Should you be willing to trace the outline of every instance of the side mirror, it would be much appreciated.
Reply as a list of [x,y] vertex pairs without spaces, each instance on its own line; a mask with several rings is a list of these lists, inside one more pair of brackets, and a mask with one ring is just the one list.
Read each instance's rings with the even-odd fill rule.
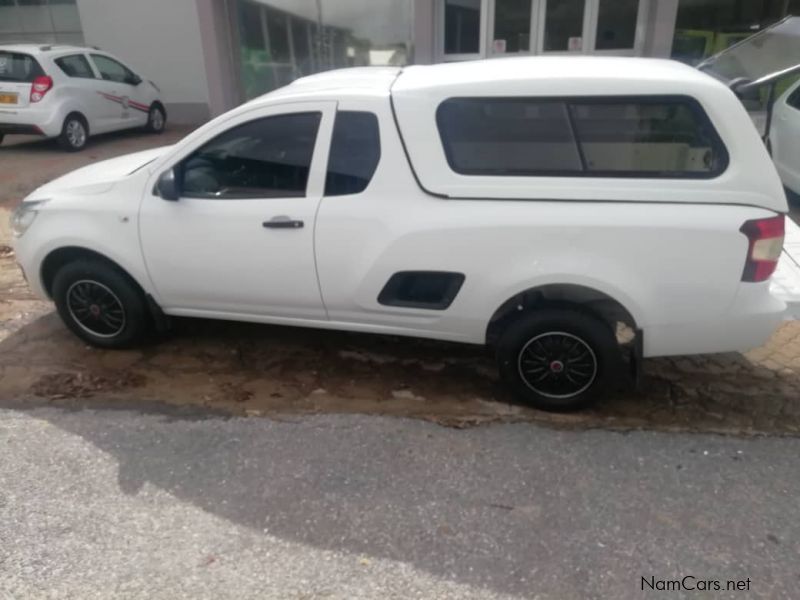
[[143,80],[138,75],[134,74],[130,74],[125,82],[135,87],[141,84]]
[[161,175],[156,184],[156,191],[158,196],[165,200],[176,201],[180,199],[180,187],[178,183],[178,179],[176,169],[172,168]]

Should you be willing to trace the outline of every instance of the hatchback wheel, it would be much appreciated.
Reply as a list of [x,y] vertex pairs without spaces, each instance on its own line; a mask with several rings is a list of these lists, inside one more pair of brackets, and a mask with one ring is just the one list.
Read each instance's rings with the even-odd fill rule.
[[152,105],[148,114],[148,121],[146,126],[146,130],[152,133],[161,133],[164,131],[166,124],[166,115],[164,109],[158,105]]
[[85,120],[79,115],[68,115],[64,122],[61,135],[57,138],[58,142],[63,149],[73,152],[82,150],[86,145],[88,138],[88,127]]
[[129,278],[117,269],[101,261],[89,260],[79,260],[66,265],[57,272],[53,282],[53,295],[59,315],[69,329],[89,344],[105,348],[122,348],[132,346],[145,335],[148,329],[147,308],[141,292]]
[[602,394],[620,366],[620,351],[614,334],[609,325],[597,318],[573,309],[548,309],[529,313],[512,322],[500,337],[497,349],[498,364],[501,376],[520,399],[540,409],[551,411],[571,411],[585,407]]

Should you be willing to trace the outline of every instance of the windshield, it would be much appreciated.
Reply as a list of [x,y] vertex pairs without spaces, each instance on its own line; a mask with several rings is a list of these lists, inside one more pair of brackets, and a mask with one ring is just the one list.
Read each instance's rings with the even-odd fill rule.
[[0,51],[0,82],[10,82],[31,83],[36,77],[45,75],[35,58],[27,54],[4,51]]
[[788,17],[782,21],[755,34],[704,61],[697,67],[727,82],[740,78],[753,80],[800,64],[800,17]]

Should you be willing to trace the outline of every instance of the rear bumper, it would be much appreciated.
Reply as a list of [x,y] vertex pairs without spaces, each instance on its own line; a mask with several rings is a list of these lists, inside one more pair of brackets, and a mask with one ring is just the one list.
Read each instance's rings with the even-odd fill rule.
[[787,305],[783,300],[770,293],[770,283],[742,283],[733,304],[728,311],[715,319],[699,322],[661,324],[645,327],[644,344],[644,357],[717,353],[724,352],[741,352],[763,345],[771,336],[786,316]]
[[0,134],[7,135],[13,134],[30,135],[44,135],[44,133],[37,125],[23,124],[13,124],[0,122]]
[[63,123],[63,119],[59,112],[52,110],[26,107],[21,109],[0,108],[0,132],[7,134],[23,134],[44,135],[48,137],[56,137],[60,135]]

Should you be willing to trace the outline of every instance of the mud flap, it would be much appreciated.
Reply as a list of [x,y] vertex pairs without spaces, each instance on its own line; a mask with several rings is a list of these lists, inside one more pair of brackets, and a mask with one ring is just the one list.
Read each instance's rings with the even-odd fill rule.
[[630,368],[630,373],[634,390],[638,392],[641,390],[642,385],[644,365],[643,352],[643,338],[644,334],[642,329],[636,329],[634,339],[630,351],[630,358],[629,362]]

